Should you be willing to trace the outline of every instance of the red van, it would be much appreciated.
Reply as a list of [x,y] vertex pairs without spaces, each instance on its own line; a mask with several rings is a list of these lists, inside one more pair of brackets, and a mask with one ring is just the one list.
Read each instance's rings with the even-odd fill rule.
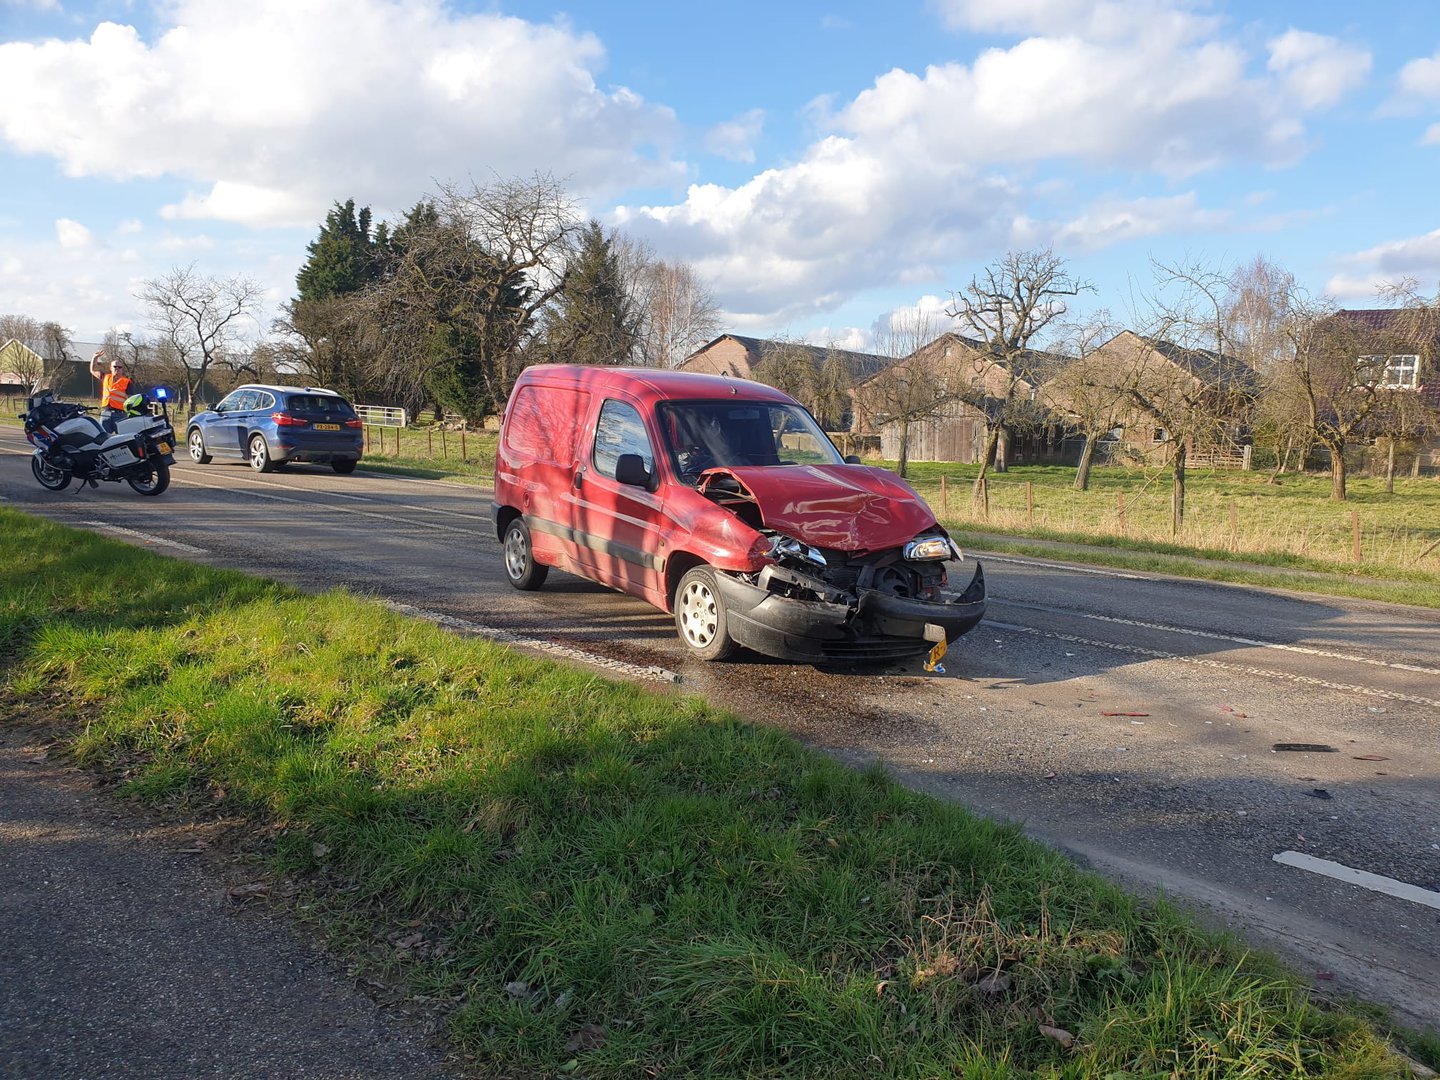
[[981,567],[958,595],[950,591],[947,564],[963,555],[909,484],[886,470],[843,458],[809,411],[787,395],[762,383],[668,370],[545,365],[526,369],[516,383],[503,417],[495,470],[494,514],[508,580],[519,590],[538,589],[552,566],[631,594],[674,616],[680,640],[701,660],[721,660],[741,645],[774,657],[818,663],[891,660],[928,653],[937,665],[948,644],[978,624],[986,606]]

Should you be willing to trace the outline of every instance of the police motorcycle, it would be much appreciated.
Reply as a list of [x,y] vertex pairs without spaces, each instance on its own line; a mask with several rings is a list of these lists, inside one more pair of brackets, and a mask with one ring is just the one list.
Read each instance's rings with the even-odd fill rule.
[[66,489],[75,477],[95,488],[99,481],[124,481],[140,495],[159,496],[169,486],[175,436],[168,412],[168,389],[157,386],[149,396],[159,412],[147,407],[146,395],[134,394],[125,401],[123,415],[117,420],[103,424],[91,416],[89,406],[55,400],[48,389],[27,398],[27,411],[21,415],[27,440],[36,448],[31,460],[33,474],[42,487],[56,492]]

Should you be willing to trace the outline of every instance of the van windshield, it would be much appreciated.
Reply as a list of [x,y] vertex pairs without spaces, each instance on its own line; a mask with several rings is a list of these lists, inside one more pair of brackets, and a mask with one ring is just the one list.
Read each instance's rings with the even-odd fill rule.
[[668,455],[679,477],[693,485],[701,472],[716,467],[814,464],[833,465],[844,464],[843,458],[810,414],[799,406],[776,402],[717,401],[665,402],[656,410]]

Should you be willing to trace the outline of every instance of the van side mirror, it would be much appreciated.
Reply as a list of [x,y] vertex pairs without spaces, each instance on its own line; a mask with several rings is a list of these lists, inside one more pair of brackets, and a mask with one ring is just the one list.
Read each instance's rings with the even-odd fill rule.
[[844,462],[847,464],[858,465],[863,464],[861,458],[853,454],[844,456]]
[[650,489],[651,477],[640,454],[624,453],[617,457],[615,479],[622,484]]

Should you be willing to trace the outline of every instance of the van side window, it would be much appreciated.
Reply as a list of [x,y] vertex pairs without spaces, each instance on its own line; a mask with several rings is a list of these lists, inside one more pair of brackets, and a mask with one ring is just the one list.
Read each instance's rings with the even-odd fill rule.
[[600,475],[615,479],[618,459],[622,454],[637,454],[641,456],[648,472],[654,475],[654,454],[640,414],[632,405],[609,399],[602,406],[597,423],[593,459],[595,469]]
[[577,438],[589,404],[589,393],[558,387],[532,385],[522,387],[513,400],[505,424],[506,446],[521,456],[540,463],[567,466],[576,460]]

